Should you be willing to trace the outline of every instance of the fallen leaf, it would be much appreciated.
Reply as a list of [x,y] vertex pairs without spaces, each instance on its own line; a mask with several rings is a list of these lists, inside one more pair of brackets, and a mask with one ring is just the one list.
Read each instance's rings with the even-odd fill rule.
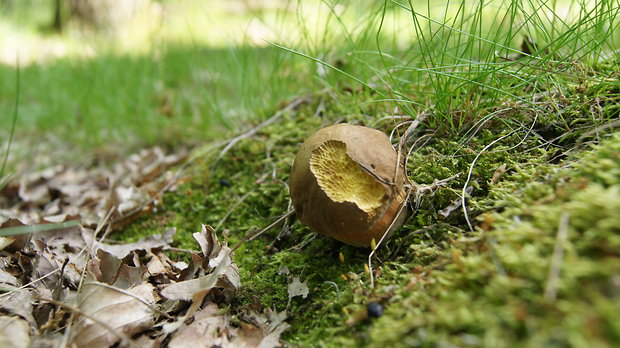
[[247,347],[271,348],[280,346],[280,336],[290,325],[284,321],[286,317],[286,312],[277,312],[267,308],[262,314],[254,312],[247,314],[251,323],[244,323],[238,327],[230,325],[232,318],[230,314],[221,314],[217,305],[210,303],[205,308],[195,313],[193,322],[179,329],[169,343],[169,347],[174,348],[201,346],[229,348]]
[[208,259],[211,259],[217,256],[221,249],[221,245],[217,237],[216,232],[211,226],[201,224],[201,232],[196,232],[192,234],[194,238],[199,244],[204,257]]
[[221,256],[218,261],[217,265],[212,273],[206,275],[201,277],[176,283],[171,284],[163,288],[161,294],[169,300],[191,300],[196,294],[200,293],[207,292],[217,285],[219,276],[225,273],[226,269],[232,264],[232,258],[225,252],[220,252]]
[[[32,313],[32,310],[34,303],[33,291],[29,289],[11,289],[12,291],[4,294],[4,296],[0,302],[0,312],[19,316],[21,318],[27,321],[33,328],[36,327],[36,323]],[[0,347],[3,347],[0,343]]]
[[[170,245],[176,232],[176,228],[173,227],[166,230],[159,234],[146,237],[139,240],[133,243],[130,243],[114,245],[97,242],[93,242],[93,250],[101,249],[117,257],[117,258],[122,259],[135,250],[144,250],[163,247]],[[90,243],[90,240],[86,241]]]
[[22,348],[29,348],[31,343],[28,323],[16,316],[0,316],[0,347]]
[[306,283],[307,282],[301,282],[299,277],[292,277],[292,281],[288,284],[288,298],[289,296],[288,302],[289,306],[293,297],[300,296],[302,296],[302,298],[306,298],[307,297],[309,293],[309,289]]
[[[21,250],[27,246],[32,236],[32,233],[25,231],[26,233],[17,234],[12,236],[2,237],[0,250],[15,251]],[[0,230],[6,228],[11,228],[27,226],[20,221],[16,219],[9,219],[0,224]]]
[[225,329],[229,327],[231,318],[226,315],[218,315],[219,307],[212,303],[205,306],[205,308],[195,313],[194,317],[194,321],[190,324],[179,329],[178,331],[170,341],[168,345],[169,348],[202,347],[226,347],[230,342],[226,334],[222,334],[221,329]]
[[85,283],[78,297],[78,307],[85,314],[77,321],[71,343],[79,347],[107,347],[119,342],[120,338],[116,335],[89,318],[94,318],[106,324],[113,329],[129,337],[145,329],[152,327],[154,323],[154,310],[143,302],[153,305],[155,301],[153,293],[154,289],[151,284],[145,283],[126,290],[131,296],[110,288],[91,283]]
[[50,215],[77,214],[84,225],[95,226],[111,208],[113,213],[111,221],[114,226],[121,226],[142,212],[157,203],[161,192],[174,190],[179,179],[167,170],[187,158],[187,152],[182,150],[177,154],[166,155],[158,146],[132,155],[111,169],[107,166],[103,165],[87,169],[57,165],[38,171],[23,172],[7,182],[6,189],[0,191],[0,203],[3,207],[0,215],[17,218],[28,225],[37,224]]

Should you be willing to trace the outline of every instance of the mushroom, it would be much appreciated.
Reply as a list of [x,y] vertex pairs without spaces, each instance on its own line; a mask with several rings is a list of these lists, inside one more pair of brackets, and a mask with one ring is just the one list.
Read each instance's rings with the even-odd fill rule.
[[406,196],[404,187],[405,173],[402,163],[387,136],[380,131],[366,127],[347,124],[337,124],[319,130],[305,141],[296,156],[290,176],[290,193],[293,205],[299,219],[318,233],[330,236],[345,243],[357,246],[370,246],[374,239],[377,243],[386,233],[390,233],[404,221],[406,209],[402,209]]

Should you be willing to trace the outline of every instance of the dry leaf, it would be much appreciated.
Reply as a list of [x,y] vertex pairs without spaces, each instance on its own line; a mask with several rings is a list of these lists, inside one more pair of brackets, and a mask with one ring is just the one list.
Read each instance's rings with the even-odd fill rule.
[[152,327],[154,323],[154,310],[143,302],[154,304],[155,300],[153,292],[153,286],[147,283],[142,284],[127,290],[132,296],[123,293],[97,284],[85,283],[79,296],[79,308],[86,316],[81,317],[76,324],[75,330],[71,342],[79,347],[104,347],[111,346],[121,339],[116,335],[89,318],[94,318],[126,336],[131,336],[145,329]]
[[101,249],[115,256],[121,260],[135,250],[145,250],[167,246],[171,243],[176,232],[176,228],[173,227],[166,230],[159,234],[146,237],[139,240],[133,243],[130,243],[113,245],[101,243],[95,241],[93,245],[93,250]]
[[306,283],[307,282],[301,282],[299,277],[292,277],[292,281],[288,285],[288,287],[289,305],[292,298],[297,296],[301,296],[304,298],[306,298],[309,292],[309,289]]
[[217,237],[216,232],[211,226],[201,224],[201,232],[197,232],[193,233],[193,236],[200,246],[204,257],[208,260],[212,259],[218,255],[221,249],[221,245]]
[[232,259],[227,252],[220,252],[219,259],[215,268],[212,273],[206,275],[198,278],[171,284],[165,287],[160,293],[169,300],[191,300],[197,293],[205,293],[215,287],[218,281],[219,276],[225,273],[226,269],[232,264]]
[[[33,328],[36,327],[36,323],[32,313],[32,309],[34,304],[34,299],[32,290],[28,289],[12,289],[13,291],[9,293],[5,293],[5,295],[0,302],[0,312],[19,316],[21,318],[26,320]],[[0,347],[3,347],[0,343]]]
[[226,315],[218,315],[219,307],[215,304],[211,303],[201,310],[195,313],[194,320],[190,325],[180,328],[168,344],[168,348],[203,347],[225,347],[230,343],[226,334],[222,334],[221,329],[227,329],[230,325],[231,318]]
[[239,338],[235,343],[245,342],[246,346],[253,347],[267,348],[278,347],[280,346],[279,338],[283,331],[284,331],[291,326],[284,321],[287,315],[285,311],[280,312],[267,308],[260,314],[253,312],[249,313],[248,316],[250,321],[256,323],[256,326],[259,330],[258,341],[256,341],[256,332],[249,326],[243,326],[239,334]]
[[0,347],[22,348],[29,348],[31,343],[28,323],[16,316],[0,316]]
[[250,321],[255,324],[243,324],[239,327],[235,327],[230,324],[232,319],[230,314],[220,314],[218,306],[214,304],[208,304],[204,309],[195,313],[193,322],[179,329],[168,345],[172,348],[193,347],[200,346],[230,348],[247,347],[271,348],[280,346],[279,338],[283,331],[290,326],[285,322],[286,312],[278,312],[267,309],[262,315],[255,312],[248,314]]
[[[280,345],[280,335],[289,325],[284,321],[287,313],[268,310],[250,315],[236,312],[242,320],[249,321],[240,325],[231,325],[232,312],[221,313],[213,299],[230,303],[234,295],[241,286],[238,268],[234,262],[231,248],[219,241],[213,228],[203,225],[201,231],[194,235],[202,252],[193,255],[190,264],[176,263],[168,258],[162,251],[172,240],[175,230],[171,229],[134,243],[122,245],[113,245],[98,242],[93,231],[80,226],[53,230],[37,233],[29,248],[0,256],[0,286],[14,292],[1,294],[0,311],[14,316],[8,319],[7,326],[21,331],[20,342],[33,343],[39,346],[59,346],[66,335],[65,328],[72,327],[69,345],[77,346],[127,346],[122,339],[132,337],[134,346],[157,347],[168,341],[170,346],[205,345],[219,345],[223,347],[275,347]],[[308,296],[307,285],[295,277],[289,285],[289,296]],[[80,290],[75,290],[86,267],[89,275],[102,283],[86,281]],[[55,305],[52,301],[37,304],[33,299],[37,298],[53,298],[66,303],[67,307]],[[47,218],[47,221],[62,222],[73,217],[62,214]],[[20,286],[33,281],[37,276],[42,278],[28,288],[16,290]],[[71,326],[67,325],[67,312],[75,311]],[[86,250],[96,251],[88,262]],[[175,313],[185,313],[181,316],[170,317]],[[187,325],[186,320],[193,317],[193,321]]]
[[[2,239],[0,242],[0,250],[15,251],[21,250],[27,246],[32,236],[32,233],[25,233],[6,237],[2,237]],[[27,226],[20,221],[16,219],[9,219],[0,224],[0,229],[6,228]]]
[[177,179],[174,175],[168,175],[168,169],[184,160],[188,156],[184,150],[178,154],[166,155],[159,147],[139,151],[111,169],[101,166],[90,169],[74,168],[58,165],[40,171],[21,173],[5,185],[7,189],[0,191],[0,206],[7,207],[0,210],[0,215],[19,219],[29,225],[39,223],[47,216],[61,214],[77,214],[84,225],[95,226],[108,211],[113,208],[112,220],[119,225],[142,212],[142,207],[152,206],[157,201],[160,192],[174,189]]

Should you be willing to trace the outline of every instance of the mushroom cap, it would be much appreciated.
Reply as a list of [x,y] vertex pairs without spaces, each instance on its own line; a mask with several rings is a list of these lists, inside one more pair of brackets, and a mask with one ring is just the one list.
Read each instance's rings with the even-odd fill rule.
[[345,243],[357,246],[369,246],[374,238],[377,243],[385,233],[389,233],[404,221],[406,209],[400,209],[405,198],[404,185],[405,172],[402,163],[398,163],[397,169],[398,156],[387,136],[378,130],[343,123],[321,129],[306,140],[297,154],[292,169],[290,179],[290,192],[294,208],[300,220],[318,233],[328,235]]

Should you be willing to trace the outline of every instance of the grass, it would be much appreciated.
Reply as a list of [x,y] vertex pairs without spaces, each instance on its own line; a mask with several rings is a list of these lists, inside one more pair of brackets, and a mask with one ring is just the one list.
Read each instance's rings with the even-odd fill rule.
[[[284,85],[279,81],[294,72],[294,62],[289,71],[275,70],[276,64],[288,64],[289,60],[274,49],[247,47],[239,47],[229,50],[170,47],[161,58],[103,55],[94,60],[63,60],[43,66],[30,66],[22,68],[23,80],[30,82],[22,87],[22,116],[18,125],[20,131],[29,132],[44,129],[59,136],[73,135],[66,140],[86,148],[127,143],[146,145],[166,143],[173,145],[186,142],[190,139],[211,138],[223,128],[232,128],[246,119],[253,108],[252,117],[262,117],[261,110],[267,105],[273,105],[299,91]],[[8,79],[0,86],[5,108],[15,99],[14,82]],[[14,69],[4,67],[2,73],[7,75]]]
[[[165,197],[162,209],[121,231],[116,237],[130,241],[172,225],[179,229],[175,242],[179,247],[196,249],[191,234],[202,222],[230,230],[229,243],[236,243],[248,232],[265,226],[289,209],[287,183],[290,165],[301,142],[320,127],[339,122],[362,124],[399,136],[415,118],[422,121],[411,140],[408,173],[414,183],[425,184],[460,173],[459,177],[420,201],[416,211],[378,253],[375,288],[371,288],[364,267],[369,253],[314,234],[293,218],[254,241],[245,243],[236,253],[244,287],[233,308],[256,302],[282,310],[288,305],[287,278],[277,272],[284,265],[310,285],[308,299],[294,298],[288,310],[291,326],[283,338],[292,345],[311,346],[558,346],[613,345],[619,341],[618,222],[620,150],[617,128],[620,112],[619,1],[601,1],[595,6],[579,1],[503,1],[477,2],[321,2],[316,8],[301,2],[288,2],[285,9],[252,12],[264,25],[286,31],[280,39],[270,37],[271,46],[205,47],[194,34],[188,43],[165,44],[151,54],[102,54],[92,59],[66,59],[24,67],[19,132],[25,134],[48,130],[57,136],[76,135],[70,141],[85,146],[119,146],[126,142],[137,144],[190,144],[196,146],[190,181]],[[215,164],[220,148],[211,140],[222,139],[221,129],[235,130],[258,123],[301,94],[307,102],[283,115],[282,119],[239,142]],[[467,218],[460,209],[443,219],[439,212],[459,200],[467,180],[472,191],[467,200]],[[0,83],[0,110],[6,110],[16,96],[7,78]],[[371,320],[363,315],[368,302],[377,302],[386,308],[382,316]],[[0,75],[8,77],[14,68],[3,66]],[[496,180],[492,179],[504,164],[507,171]]]
[[11,120],[9,135],[8,140],[6,146],[6,150],[2,160],[2,164],[0,168],[0,191],[8,181],[10,177],[10,174],[4,175],[7,168],[7,162],[9,155],[17,121],[18,116],[19,112],[20,90],[21,88],[20,83],[21,79],[19,65],[16,70],[15,87],[16,94],[15,99],[15,105],[12,119]]

